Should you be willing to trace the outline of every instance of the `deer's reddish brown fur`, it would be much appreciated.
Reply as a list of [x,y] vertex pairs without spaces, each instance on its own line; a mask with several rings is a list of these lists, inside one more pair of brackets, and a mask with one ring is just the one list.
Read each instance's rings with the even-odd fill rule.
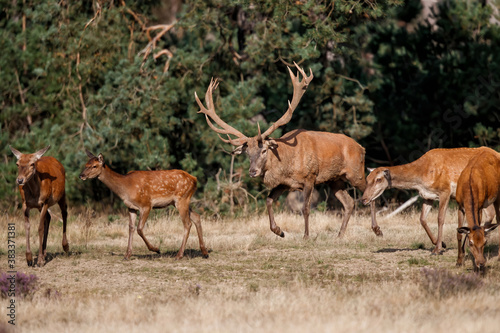
[[[458,180],[462,171],[470,160],[481,152],[483,148],[458,148],[454,149],[432,149],[413,162],[399,166],[387,167],[380,167],[371,171],[367,178],[367,187],[361,199],[364,204],[372,203],[377,198],[387,189],[392,188],[417,190],[424,200],[421,212],[420,221],[427,234],[434,245],[433,254],[439,254],[445,246],[443,242],[443,228],[446,212],[450,199],[455,197]],[[426,223],[426,219],[434,201],[439,200],[438,227],[438,234],[436,239]],[[489,214],[493,219],[494,213],[489,209]]]
[[68,252],[69,247],[66,235],[67,215],[67,207],[65,195],[65,169],[59,161],[52,157],[43,157],[44,153],[51,147],[49,146],[32,154],[24,154],[10,146],[10,148],[17,159],[18,173],[17,182],[21,196],[23,213],[25,218],[26,246],[26,258],[28,266],[33,266],[33,259],[30,244],[30,228],[29,215],[30,209],[35,208],[40,211],[40,219],[38,231],[39,235],[39,252],[37,262],[39,266],[43,266],[45,261],[48,232],[51,218],[48,208],[58,203],[61,210],[63,222],[63,234],[62,245],[65,252]]
[[[457,230],[458,251],[457,266],[463,265],[464,259],[464,246],[461,245],[462,238],[462,234],[466,234],[466,240],[469,240],[469,248],[474,258],[475,264],[474,270],[483,271],[485,266],[486,260],[484,256],[484,248],[486,241],[485,235],[499,226],[500,220],[500,154],[489,148],[483,147],[480,154],[471,159],[459,177],[457,186],[456,199],[459,205],[461,214],[465,214],[465,216],[469,227],[462,227],[463,218],[459,220],[459,226]],[[495,208],[497,224],[492,224],[482,225],[482,209],[492,205]]]
[[[218,86],[217,81],[212,81],[205,94],[206,108],[195,93],[196,100],[200,108],[200,112],[205,114],[208,125],[218,134],[228,134],[228,140],[220,139],[237,147],[232,153],[239,154],[245,152],[250,158],[249,176],[254,177],[262,177],[264,183],[270,190],[266,203],[270,221],[270,229],[276,234],[284,237],[283,231],[276,225],[273,214],[272,205],[284,191],[303,191],[305,200],[302,211],[305,223],[304,237],[309,237],[309,215],[311,203],[311,194],[315,184],[328,183],[331,187],[334,194],[344,206],[344,216],[338,236],[343,236],[349,219],[354,209],[354,201],[345,189],[345,182],[349,182],[353,186],[364,192],[366,184],[364,172],[364,164],[365,150],[351,138],[341,134],[322,132],[309,131],[301,129],[289,132],[278,139],[269,138],[273,131],[289,122],[295,109],[313,77],[312,73],[308,76],[301,68],[296,65],[299,72],[303,77],[302,81],[289,69],[294,91],[292,99],[285,114],[268,129],[263,133],[258,128],[258,135],[254,137],[247,137],[220,119],[215,110],[212,93]],[[374,205],[372,205],[372,228],[377,235],[383,235],[374,218]],[[230,139],[229,134],[238,137]],[[211,121],[215,122],[219,127],[214,126]]]
[[184,234],[181,246],[176,256],[177,260],[182,258],[193,220],[197,230],[201,252],[204,258],[208,258],[208,253],[203,240],[200,216],[189,209],[191,197],[196,190],[197,178],[181,170],[134,171],[124,175],[119,174],[110,169],[105,163],[103,155],[99,153],[97,157],[88,151],[86,152],[90,159],[86,164],[79,178],[83,180],[97,178],[122,199],[129,210],[129,234],[128,247],[124,259],[129,259],[132,253],[132,240],[138,211],[140,218],[137,228],[137,232],[141,237],[150,251],[160,253],[159,248],[151,245],[144,234],[143,229],[151,209],[156,208],[164,208],[170,205],[175,205],[184,225]]

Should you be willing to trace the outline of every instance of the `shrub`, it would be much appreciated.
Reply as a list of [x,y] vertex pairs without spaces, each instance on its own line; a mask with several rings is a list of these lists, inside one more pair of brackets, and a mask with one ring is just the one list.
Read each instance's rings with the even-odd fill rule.
[[420,286],[425,292],[438,298],[444,298],[461,293],[479,289],[483,287],[484,282],[479,275],[473,273],[463,274],[454,274],[444,269],[434,269],[425,267],[421,269]]
[[[36,292],[39,288],[39,284],[37,275],[32,274],[28,275],[21,272],[17,272],[15,279],[15,294],[16,298],[31,298]],[[1,298],[8,298],[9,290],[11,283],[10,279],[11,274],[4,273],[2,272],[0,276],[0,294]]]

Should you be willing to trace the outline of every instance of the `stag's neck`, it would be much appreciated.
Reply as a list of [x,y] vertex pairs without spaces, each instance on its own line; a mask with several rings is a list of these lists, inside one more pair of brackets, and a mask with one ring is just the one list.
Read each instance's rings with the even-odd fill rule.
[[97,178],[106,185],[106,186],[123,200],[126,198],[127,191],[128,185],[125,179],[127,177],[112,170],[107,166],[105,164],[101,173]]

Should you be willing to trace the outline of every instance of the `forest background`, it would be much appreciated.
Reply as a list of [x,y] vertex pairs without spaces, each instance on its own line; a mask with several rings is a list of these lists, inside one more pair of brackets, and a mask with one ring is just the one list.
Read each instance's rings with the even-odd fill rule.
[[[17,170],[9,145],[29,154],[51,144],[48,154],[60,160],[66,169],[66,189],[70,207],[123,207],[107,188],[98,181],[82,182],[78,176],[87,160],[85,149],[103,154],[108,165],[118,172],[180,168],[198,177],[197,209],[212,214],[223,214],[231,210],[231,202],[250,207],[267,194],[260,180],[248,177],[248,160],[243,157],[235,158],[232,165],[231,147],[221,142],[198,112],[194,92],[203,97],[212,76],[221,79],[214,97],[217,111],[224,120],[249,136],[257,134],[257,122],[265,129],[285,112],[292,91],[287,68],[295,62],[307,70],[312,69],[314,78],[290,122],[273,134],[274,138],[294,128],[344,133],[366,147],[366,166],[397,165],[413,161],[430,149],[487,145],[498,150],[500,145],[500,31],[497,1],[440,1],[437,10],[424,20],[417,20],[423,8],[419,0],[343,0],[339,1],[213,0],[104,1],[0,0],[0,167],[0,207],[2,211],[14,211],[21,205],[15,182]],[[398,198],[402,199],[408,194],[397,192]]]

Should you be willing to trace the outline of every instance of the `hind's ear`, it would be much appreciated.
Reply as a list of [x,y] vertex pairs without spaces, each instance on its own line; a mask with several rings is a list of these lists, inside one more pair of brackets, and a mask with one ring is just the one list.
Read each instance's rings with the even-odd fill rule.
[[95,157],[89,150],[85,149],[85,151],[88,157],[92,159],[92,158],[96,158]]
[[50,147],[50,145],[40,150],[35,153],[34,154],[37,160],[41,158],[48,150]]
[[367,168],[368,172],[370,173],[374,171],[376,169],[374,168]]
[[21,152],[9,145],[10,148],[12,152],[18,160],[20,159],[23,154]]
[[497,223],[493,224],[485,225],[484,230],[485,228],[485,234],[487,234],[492,231],[496,229],[499,225],[500,224]]

